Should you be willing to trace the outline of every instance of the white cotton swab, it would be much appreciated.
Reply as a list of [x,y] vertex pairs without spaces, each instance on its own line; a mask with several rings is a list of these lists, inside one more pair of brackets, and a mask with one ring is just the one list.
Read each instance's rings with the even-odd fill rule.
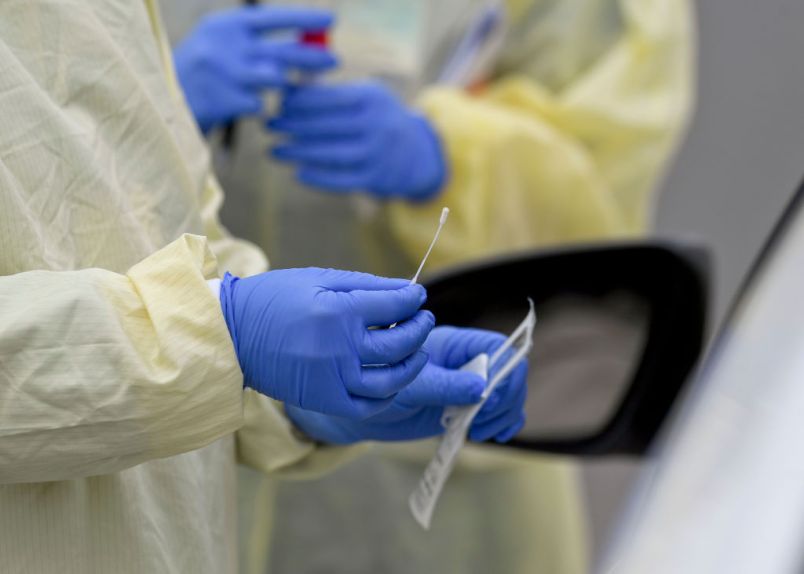
[[414,285],[418,283],[421,274],[427,261],[437,242],[444,226],[449,216],[450,212],[448,207],[444,207],[442,211],[438,227],[434,237],[417,271],[410,284]]
[[[416,285],[418,282],[425,265],[438,240],[442,230],[449,216],[450,212],[449,208],[443,207],[438,227],[434,237],[416,273],[410,282],[410,285]],[[389,327],[391,329],[396,328],[397,322]]]

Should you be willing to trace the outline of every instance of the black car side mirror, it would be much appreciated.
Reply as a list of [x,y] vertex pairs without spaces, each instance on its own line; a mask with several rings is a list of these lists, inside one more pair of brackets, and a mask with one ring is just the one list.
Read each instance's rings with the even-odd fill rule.
[[533,299],[539,316],[529,378],[528,426],[506,447],[576,456],[643,455],[669,414],[701,352],[704,340],[708,259],[705,250],[693,245],[659,241],[605,245],[520,254],[455,268],[432,277],[425,283],[429,294],[427,307],[435,313],[439,323],[511,331],[527,312],[527,298]]

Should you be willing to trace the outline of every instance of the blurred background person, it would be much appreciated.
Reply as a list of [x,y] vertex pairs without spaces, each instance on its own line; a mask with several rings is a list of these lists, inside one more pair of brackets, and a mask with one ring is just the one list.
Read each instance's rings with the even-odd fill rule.
[[[167,23],[179,45],[175,53],[179,75],[200,126],[217,146],[216,167],[232,193],[223,218],[266,249],[277,268],[318,263],[395,275],[412,274],[429,240],[441,205],[450,205],[454,215],[433,258],[434,267],[518,249],[643,234],[650,223],[653,192],[683,132],[691,107],[693,64],[692,16],[687,0],[511,0],[507,2],[388,0],[345,0],[327,3],[339,17],[333,44],[342,64],[334,75],[287,90],[279,101],[257,102],[264,89],[291,82],[289,77],[244,85],[250,104],[231,107],[214,95],[222,76],[212,72],[199,82],[196,70],[223,71],[241,65],[231,60],[229,37],[216,31],[214,9],[237,6],[233,1],[166,2]],[[326,571],[579,572],[585,569],[584,527],[573,469],[562,461],[475,451],[466,454],[449,488],[432,531],[426,535],[404,514],[407,494],[434,448],[384,450],[314,485],[314,491],[249,479],[246,521],[251,537],[249,567],[259,572],[271,531],[264,511],[272,508],[283,529],[272,538],[274,571]],[[234,137],[222,127],[240,117]],[[343,536],[328,538],[334,524]]]

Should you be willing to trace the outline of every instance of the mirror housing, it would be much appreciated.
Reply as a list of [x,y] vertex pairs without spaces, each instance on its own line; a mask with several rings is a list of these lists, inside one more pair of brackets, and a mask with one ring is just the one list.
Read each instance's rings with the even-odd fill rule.
[[600,298],[612,293],[628,294],[642,301],[647,311],[646,336],[631,371],[630,380],[611,414],[601,426],[569,436],[553,437],[518,437],[503,448],[577,456],[644,455],[672,408],[701,353],[704,341],[709,257],[704,249],[694,244],[665,241],[628,242],[522,253],[461,266],[430,277],[425,283],[429,294],[427,308],[435,314],[439,323],[467,327],[490,328],[487,318],[525,312],[527,297],[533,298],[537,307],[557,298],[568,296]]

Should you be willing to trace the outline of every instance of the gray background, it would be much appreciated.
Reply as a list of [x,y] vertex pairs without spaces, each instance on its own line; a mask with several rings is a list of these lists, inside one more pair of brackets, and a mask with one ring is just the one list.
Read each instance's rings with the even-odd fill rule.
[[[804,175],[804,0],[703,0],[697,3],[699,36],[699,106],[688,137],[666,181],[658,206],[658,233],[663,236],[697,238],[710,245],[715,258],[713,326],[721,320],[752,261]],[[628,463],[608,463],[590,468],[588,484],[597,547],[602,542],[623,495],[628,491],[633,473]]]
[[660,200],[658,215],[658,231],[664,235],[697,235],[711,245],[716,256],[717,272],[715,287],[716,317],[721,317],[727,304],[779,214],[804,175],[804,13],[802,0],[706,0],[698,2],[699,22],[699,92],[698,111],[688,138],[668,179]]

